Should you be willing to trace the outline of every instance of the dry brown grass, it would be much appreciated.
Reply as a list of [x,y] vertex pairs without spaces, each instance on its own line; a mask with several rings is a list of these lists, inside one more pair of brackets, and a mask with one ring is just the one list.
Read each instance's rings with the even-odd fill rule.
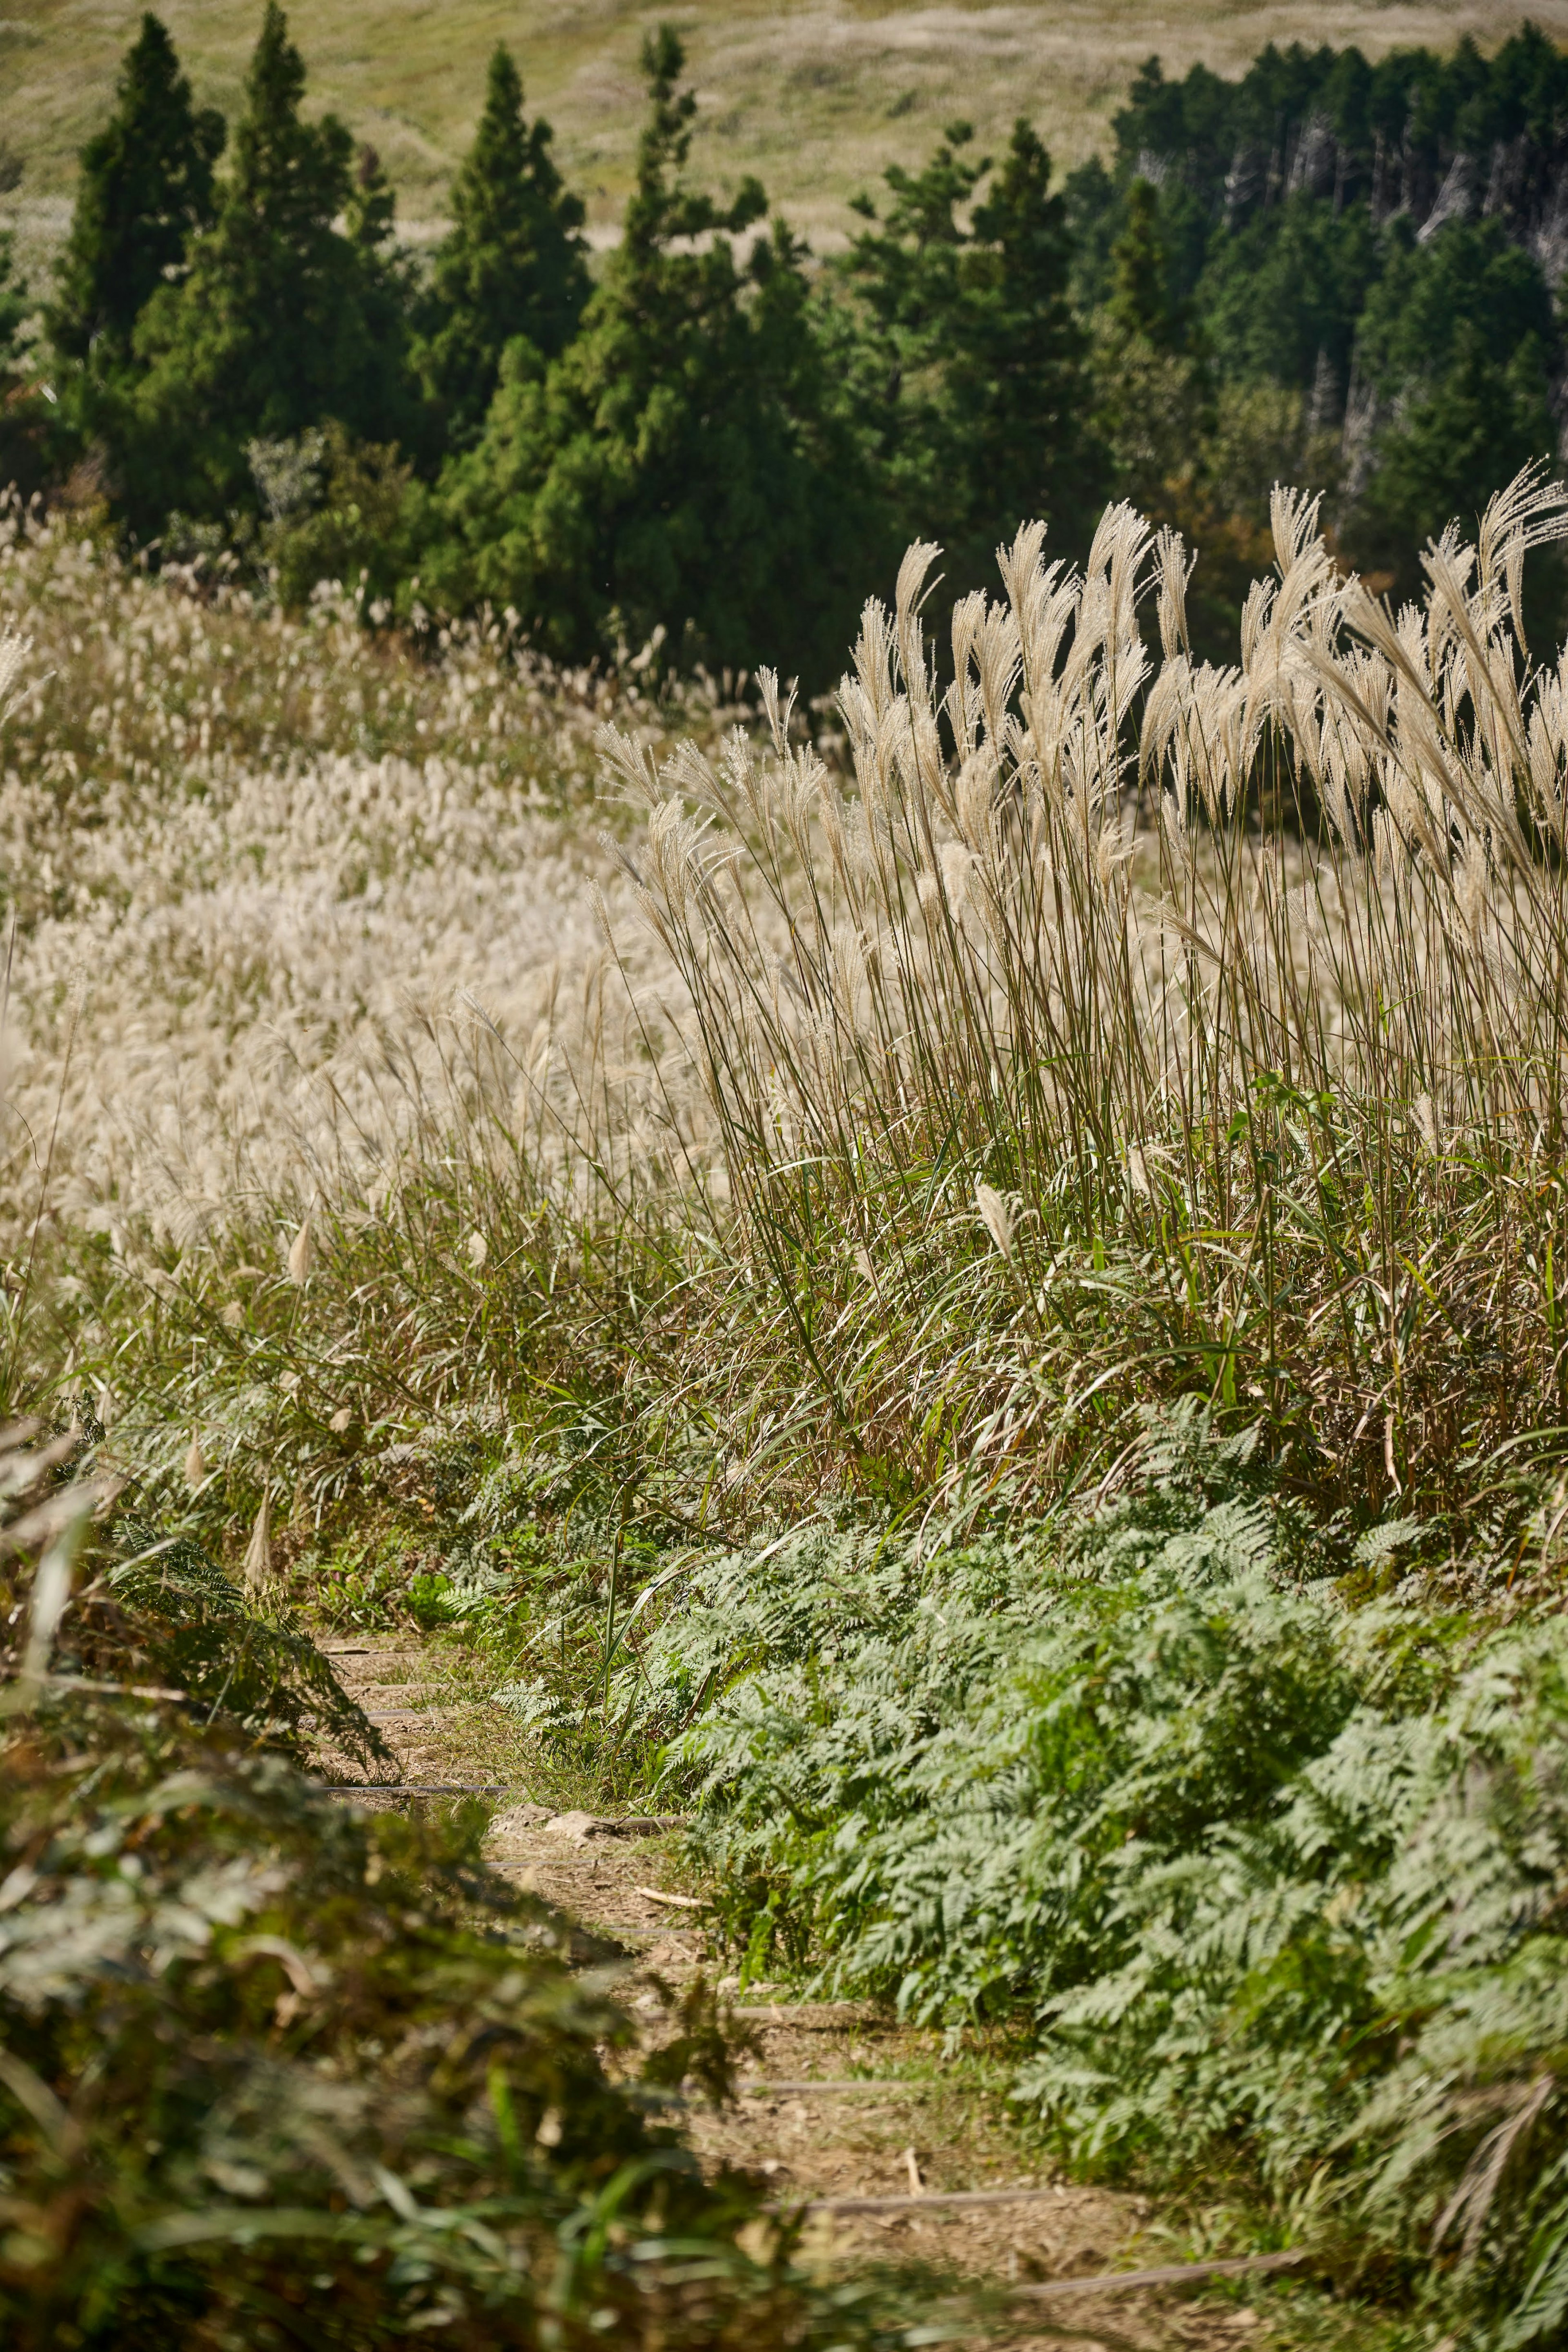
[[[698,0],[677,14],[702,103],[694,168],[722,186],[754,170],[795,225],[821,240],[843,234],[848,199],[892,161],[918,157],[955,114],[973,119],[982,141],[997,142],[1019,111],[1031,115],[1063,166],[1106,144],[1110,120],[1134,68],[1153,50],[1176,72],[1198,61],[1236,73],[1269,41],[1356,42],[1373,57],[1416,41],[1446,48],[1466,32],[1492,47],[1529,16],[1551,37],[1568,39],[1568,0],[1544,0],[1529,10],[1477,0],[1420,0],[1388,7],[1371,0],[1271,0],[1255,8],[1197,0],[1156,11],[1121,0],[1014,0],[1011,5],[878,7],[836,0],[779,6]],[[663,11],[618,0],[502,6],[491,0],[322,0],[292,13],[318,103],[334,107],[384,154],[412,222],[433,217],[476,117],[487,50],[502,38],[517,53],[529,95],[555,121],[568,173],[588,194],[593,228],[611,234],[626,191],[643,96],[636,61],[642,34]],[[0,98],[7,136],[27,162],[20,214],[42,236],[58,235],[77,149],[108,108],[117,59],[132,36],[140,0],[14,0],[0,30]],[[202,97],[233,112],[259,15],[258,0],[170,0],[162,9]]]
[[599,985],[607,951],[585,885],[611,872],[583,809],[593,774],[595,728],[620,713],[651,740],[717,715],[700,691],[661,703],[643,691],[637,672],[556,672],[518,652],[493,625],[445,632],[428,655],[373,635],[329,597],[296,621],[237,586],[206,590],[177,570],[152,576],[120,562],[64,517],[42,523],[0,504],[0,617],[27,646],[0,740],[0,852],[16,929],[8,988],[11,1121],[0,1171],[0,1250],[20,1252],[38,1212],[101,1229],[135,1255],[134,1228],[184,1247],[256,1203],[291,1200],[294,1223],[317,1195],[371,1196],[389,1181],[435,1099],[448,1113],[465,1086],[536,1118],[559,1076],[559,1041],[611,1052]]
[[[1523,477],[1490,504],[1475,548],[1453,527],[1426,556],[1426,605],[1394,617],[1330,561],[1307,499],[1275,491],[1276,576],[1249,596],[1237,669],[1194,666],[1185,643],[1186,551],[1125,507],[1107,511],[1082,575],[1044,560],[1038,525],[1001,556],[1006,597],[959,602],[946,697],[918,614],[935,547],[910,550],[894,614],[871,604],[841,700],[856,775],[853,794],[779,726],[771,759],[737,735],[716,765],[681,745],[659,774],[631,742],[611,745],[627,787],[647,793],[652,824],[635,862],[641,907],[695,1006],[694,1061],[721,1136],[737,1221],[731,1254],[768,1309],[729,1305],[730,1419],[812,1407],[825,1456],[919,1486],[1048,1485],[1121,1440],[1130,1402],[1193,1391],[1265,1427],[1303,1475],[1371,1507],[1414,1496],[1452,1503],[1491,1452],[1568,1421],[1568,1337],[1561,1300],[1568,1019],[1568,877],[1563,873],[1568,667],[1531,666],[1516,631],[1525,550],[1564,534],[1568,497]],[[1320,832],[1281,818],[1296,795],[1316,795]]]

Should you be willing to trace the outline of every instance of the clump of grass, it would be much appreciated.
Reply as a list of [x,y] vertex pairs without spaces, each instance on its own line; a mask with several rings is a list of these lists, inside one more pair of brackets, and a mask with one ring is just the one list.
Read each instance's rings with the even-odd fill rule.
[[[507,614],[399,632],[366,625],[359,602],[339,583],[322,583],[305,612],[291,615],[228,560],[152,565],[125,560],[88,516],[25,503],[11,490],[0,492],[0,620],[27,636],[32,657],[7,729],[7,768],[89,834],[137,795],[142,809],[174,792],[212,795],[251,769],[298,772],[329,758],[442,762],[556,804],[591,789],[596,728],[613,714],[654,736],[710,723],[705,714],[726,709],[733,680],[663,681],[631,648],[617,667],[561,669],[530,653]],[[18,913],[24,924],[49,903],[25,866]],[[89,878],[59,866],[62,887]]]
[[[1474,547],[1453,528],[1427,553],[1426,605],[1392,616],[1333,565],[1305,499],[1275,495],[1278,578],[1252,589],[1236,669],[1194,664],[1185,646],[1186,552],[1124,507],[1107,513],[1082,575],[1046,559],[1038,526],[1000,554],[1005,596],[958,602],[945,692],[919,615],[935,548],[910,551],[893,614],[871,604],[841,698],[854,789],[791,737],[775,692],[771,753],[735,733],[716,761],[684,743],[659,767],[632,740],[607,739],[617,775],[653,812],[646,845],[628,856],[643,912],[690,996],[690,1051],[720,1137],[731,1204],[725,1333],[753,1324],[730,1360],[768,1414],[809,1398],[813,1483],[1037,1495],[1113,1454],[1137,1402],[1190,1392],[1249,1423],[1303,1486],[1360,1511],[1458,1508],[1487,1476],[1479,1465],[1568,1422],[1563,1304],[1568,892],[1563,860],[1568,672],[1532,665],[1518,620],[1526,551],[1563,533],[1568,497],[1528,472],[1490,503]],[[1145,643],[1144,607],[1157,617],[1161,666]]]
[[[594,729],[614,710],[653,741],[733,713],[721,681],[657,691],[634,661],[614,674],[559,675],[535,662],[497,620],[419,645],[374,636],[329,597],[297,624],[236,585],[129,568],[64,519],[42,519],[12,506],[0,518],[0,610],[28,646],[6,720],[0,835],[7,845],[9,1124],[0,1185],[0,1251],[10,1260],[7,1381],[27,1391],[74,1347],[103,1366],[125,1330],[168,1305],[196,1349],[233,1328],[278,1343],[378,1223],[392,1264],[452,1260],[460,1331],[489,1287],[510,1293],[546,1181],[569,1226],[595,1194],[597,1151],[620,1188],[645,1138],[604,1132],[603,1100],[643,1043],[627,1025],[584,886],[609,869],[572,816],[587,788]],[[363,1396],[339,1363],[332,1407],[374,1415],[410,1385],[394,1377]],[[68,1232],[86,1259],[29,1285],[25,1265]],[[315,1276],[291,1281],[289,1255],[307,1223],[317,1236]],[[250,1367],[261,1381],[305,1372],[275,1346]],[[93,1325],[90,1302],[113,1292],[113,1331]],[[30,1333],[16,1336],[24,1291]]]

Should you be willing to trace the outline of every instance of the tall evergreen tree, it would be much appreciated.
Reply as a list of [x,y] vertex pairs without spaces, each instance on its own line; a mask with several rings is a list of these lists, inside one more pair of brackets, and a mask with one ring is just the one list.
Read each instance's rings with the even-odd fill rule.
[[1213,389],[1203,337],[1194,333],[1190,305],[1175,291],[1179,274],[1166,230],[1159,192],[1146,178],[1136,177],[1126,190],[1121,230],[1110,249],[1106,299],[1094,315],[1092,366],[1096,430],[1110,456],[1110,487],[1163,520],[1189,528],[1193,520],[1184,496],[1172,500],[1178,480],[1191,487],[1215,428]]
[[952,554],[972,578],[1021,519],[1044,517],[1068,547],[1087,539],[1103,491],[1103,460],[1090,430],[1085,368],[1088,342],[1070,300],[1071,247],[1061,197],[1051,192],[1051,158],[1027,120],[1018,121],[1003,164],[972,215],[963,339],[948,362],[949,397],[962,470],[959,476],[967,523],[951,530]]
[[1173,298],[1171,257],[1161,226],[1158,192],[1146,178],[1135,177],[1126,194],[1124,224],[1111,253],[1112,289],[1106,309],[1110,322],[1125,336],[1140,336],[1158,350],[1176,351],[1185,343],[1186,323],[1182,306]]
[[639,639],[665,625],[686,657],[747,666],[767,660],[823,683],[834,673],[864,583],[860,565],[863,492],[854,444],[840,421],[810,317],[802,250],[781,226],[739,265],[730,240],[767,209],[762,189],[751,180],[723,207],[683,183],[695,99],[678,87],[684,60],[678,37],[665,26],[643,46],[651,103],[622,236],[574,338],[548,367],[527,342],[513,342],[479,444],[445,468],[429,509],[422,578],[426,590],[456,605],[483,597],[515,607],[539,643],[573,658],[601,649],[618,627]]
[[1497,221],[1452,222],[1423,246],[1402,221],[1392,226],[1388,264],[1363,314],[1356,349],[1358,382],[1375,399],[1378,420],[1369,452],[1371,468],[1345,528],[1346,545],[1358,562],[1394,572],[1396,594],[1416,593],[1420,582],[1419,549],[1456,514],[1470,528],[1489,499],[1527,460],[1558,456],[1551,388],[1561,376],[1563,344],[1551,290],[1534,257],[1509,244]]
[[564,187],[551,152],[553,131],[541,118],[528,125],[523,114],[523,90],[515,63],[505,47],[497,47],[490,61],[486,102],[476,135],[452,188],[453,228],[435,254],[427,332],[419,353],[420,372],[441,407],[446,440],[453,448],[467,447],[476,439],[498,383],[502,355],[508,342],[521,335],[546,359],[557,356],[574,332],[591,288],[580,231],[585,215],[581,200]]
[[[383,300],[391,194],[375,166],[364,185],[355,183],[353,141],[335,116],[309,124],[300,114],[306,70],[277,0],[270,0],[246,85],[246,109],[235,131],[233,163],[214,225],[193,247],[184,283],[161,289],[143,312],[133,341],[149,371],[140,393],[120,487],[134,519],[153,522],[171,507],[214,514],[253,500],[246,447],[254,437],[282,438],[334,417],[357,437],[396,440],[409,415],[402,310]],[[336,224],[347,213],[349,234]]]
[[1377,232],[1364,205],[1334,209],[1332,200],[1301,192],[1254,215],[1237,231],[1220,230],[1214,238],[1194,297],[1218,376],[1227,381],[1274,382],[1312,392],[1322,421],[1338,421],[1348,381],[1356,326],[1385,259]]
[[72,225],[46,324],[56,351],[67,361],[82,362],[93,353],[99,368],[125,363],[137,318],[153,293],[183,269],[192,239],[212,226],[215,209],[214,167],[226,138],[223,117],[213,110],[197,110],[167,29],[150,12],[120,69],[115,110],[107,124],[82,148]]
[[[888,541],[879,551],[884,562],[906,539],[936,535],[944,544],[952,585],[993,584],[995,547],[1027,518],[1045,518],[1071,547],[1082,537],[1100,496],[1102,463],[1087,425],[1086,340],[1070,302],[1071,244],[1061,197],[1051,192],[1051,160],[1029,122],[1018,121],[1001,170],[965,155],[970,126],[955,122],[923,172],[888,171],[889,214],[862,234],[836,274],[850,300],[834,304],[832,333],[883,491]],[[988,181],[966,226],[961,214]]]

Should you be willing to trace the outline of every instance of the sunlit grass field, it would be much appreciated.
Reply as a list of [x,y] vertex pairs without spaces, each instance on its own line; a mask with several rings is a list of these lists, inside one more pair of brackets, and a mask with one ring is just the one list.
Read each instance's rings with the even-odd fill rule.
[[[1105,145],[1112,118],[1133,71],[1153,51],[1176,72],[1201,59],[1219,71],[1239,72],[1266,42],[1358,43],[1373,58],[1413,42],[1446,48],[1467,32],[1490,48],[1530,16],[1552,38],[1568,38],[1568,0],[1544,0],[1529,10],[1474,0],[1378,6],[1368,0],[1279,0],[1259,6],[1182,0],[1156,8],[1118,0],[1018,0],[996,6],[855,5],[855,0],[698,1],[675,12],[702,101],[695,167],[721,187],[754,171],[798,227],[824,240],[844,231],[849,200],[893,161],[918,156],[956,114],[972,120],[982,141],[998,141],[1019,111],[1030,115],[1064,166]],[[501,39],[517,53],[530,100],[549,112],[568,172],[589,198],[592,228],[612,234],[625,192],[643,98],[635,61],[643,31],[669,10],[617,0],[320,0],[291,12],[319,105],[334,108],[383,154],[413,226],[439,218],[446,184],[476,120],[486,54]],[[13,205],[35,235],[58,231],[79,145],[108,109],[116,67],[141,15],[133,0],[13,0],[0,26],[0,121],[26,173]],[[168,0],[162,10],[203,100],[233,112],[260,14],[258,0]]]

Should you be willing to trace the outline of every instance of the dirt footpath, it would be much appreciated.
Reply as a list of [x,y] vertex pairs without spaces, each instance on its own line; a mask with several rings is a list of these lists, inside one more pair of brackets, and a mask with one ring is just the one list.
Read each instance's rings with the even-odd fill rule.
[[[810,2214],[801,2248],[806,2259],[827,2267],[912,2261],[998,2284],[1025,2285],[1180,2260],[1145,2199],[1057,2180],[1025,2152],[1002,2095],[943,2065],[940,2036],[902,2026],[866,2003],[800,2004],[763,1986],[744,1995],[719,1973],[720,1991],[737,1990],[737,2015],[754,2038],[737,2105],[721,2113],[692,2107],[690,2141],[704,2160],[746,2167],[769,2179],[785,2208],[847,2199],[906,2200],[893,2210]],[[627,2005],[657,2038],[666,2002],[700,1969],[721,1973],[724,1956],[709,1950],[703,1902],[676,1865],[678,1825],[643,1816],[617,1821],[513,1799],[500,1795],[488,1844],[495,1867],[627,1954]],[[418,1645],[327,1643],[343,1683],[378,1721],[408,1783],[485,1781],[473,1708],[453,1706],[451,1684]],[[1152,2290],[1067,2296],[1020,2313],[1017,2332],[999,2339],[1017,2347],[1073,2344],[1116,2352],[1209,2352],[1277,2341],[1262,2316],[1239,2299]],[[956,2208],[933,2201],[944,2193],[1015,2190],[1032,2192],[1020,2200]]]

